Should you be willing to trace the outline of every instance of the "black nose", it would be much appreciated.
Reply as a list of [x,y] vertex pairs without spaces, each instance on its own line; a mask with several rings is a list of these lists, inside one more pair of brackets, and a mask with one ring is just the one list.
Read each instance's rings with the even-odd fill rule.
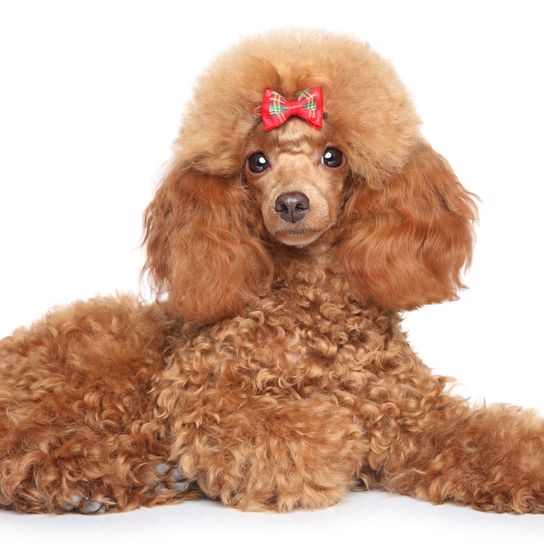
[[283,220],[294,223],[302,219],[305,215],[309,208],[309,200],[306,195],[300,192],[281,193],[275,203],[275,210]]

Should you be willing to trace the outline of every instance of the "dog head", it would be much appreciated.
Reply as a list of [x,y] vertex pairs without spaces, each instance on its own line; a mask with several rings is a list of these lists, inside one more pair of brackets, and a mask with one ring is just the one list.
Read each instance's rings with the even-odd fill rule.
[[[268,291],[274,275],[274,251],[283,246],[301,252],[327,237],[332,241],[325,250],[335,252],[354,290],[364,300],[392,310],[411,309],[429,303],[453,299],[461,286],[460,272],[471,261],[472,226],[476,213],[470,194],[462,188],[449,166],[419,135],[419,121],[408,95],[391,67],[365,44],[346,37],[313,32],[286,33],[281,32],[245,41],[217,59],[198,83],[175,146],[175,158],[145,215],[146,266],[159,292],[167,292],[170,309],[192,323],[207,323],[239,312],[244,303]],[[273,130],[266,130],[261,119],[263,92],[270,88],[292,101],[305,89],[318,87],[323,91],[323,124],[319,130],[301,118],[292,117]]]

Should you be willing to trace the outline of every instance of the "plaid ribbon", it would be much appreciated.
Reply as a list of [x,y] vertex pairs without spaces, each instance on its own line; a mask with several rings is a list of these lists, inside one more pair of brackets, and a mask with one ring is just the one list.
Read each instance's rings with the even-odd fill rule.
[[303,119],[314,128],[318,129],[322,129],[323,107],[323,96],[321,87],[312,87],[300,91],[297,95],[297,100],[291,102],[277,92],[270,89],[265,90],[261,107],[261,113],[264,130],[271,130],[281,125],[294,115]]

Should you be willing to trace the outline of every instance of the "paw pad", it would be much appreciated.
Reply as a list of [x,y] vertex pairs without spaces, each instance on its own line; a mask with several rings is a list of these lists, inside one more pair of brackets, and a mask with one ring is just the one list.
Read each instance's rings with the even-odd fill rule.
[[[157,463],[154,468],[157,479],[155,491],[160,494],[184,493],[191,487],[191,481],[186,478],[180,468],[174,467],[167,463]],[[66,512],[79,512],[86,515],[94,515],[103,513],[107,511],[109,507],[115,505],[115,501],[108,498],[94,499],[87,499],[77,493],[73,493],[61,503],[61,508]]]
[[77,511],[86,515],[91,515],[103,513],[111,506],[116,503],[111,499],[95,500],[86,500],[81,495],[75,494],[71,494],[61,505],[62,509],[67,512]]
[[73,494],[68,497],[68,499],[63,502],[61,506],[65,511],[71,511],[78,508],[81,504],[82,498],[79,494]]
[[106,512],[107,507],[105,503],[98,501],[90,500],[84,502],[81,508],[81,513],[88,515],[92,515]]
[[173,468],[169,465],[165,463],[160,463],[155,466],[155,472],[162,480],[160,484],[156,488],[157,493],[166,493],[172,490],[177,493],[186,492],[189,488],[191,483],[177,466]]

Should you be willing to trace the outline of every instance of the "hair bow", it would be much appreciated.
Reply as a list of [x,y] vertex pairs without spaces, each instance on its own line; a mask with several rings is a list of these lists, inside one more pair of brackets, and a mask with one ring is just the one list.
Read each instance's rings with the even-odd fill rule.
[[281,125],[292,116],[298,116],[306,121],[313,127],[317,129],[322,129],[323,109],[323,96],[321,87],[312,87],[300,91],[297,95],[297,100],[293,101],[289,101],[279,93],[270,89],[265,90],[261,107],[261,113],[264,130],[271,130]]

